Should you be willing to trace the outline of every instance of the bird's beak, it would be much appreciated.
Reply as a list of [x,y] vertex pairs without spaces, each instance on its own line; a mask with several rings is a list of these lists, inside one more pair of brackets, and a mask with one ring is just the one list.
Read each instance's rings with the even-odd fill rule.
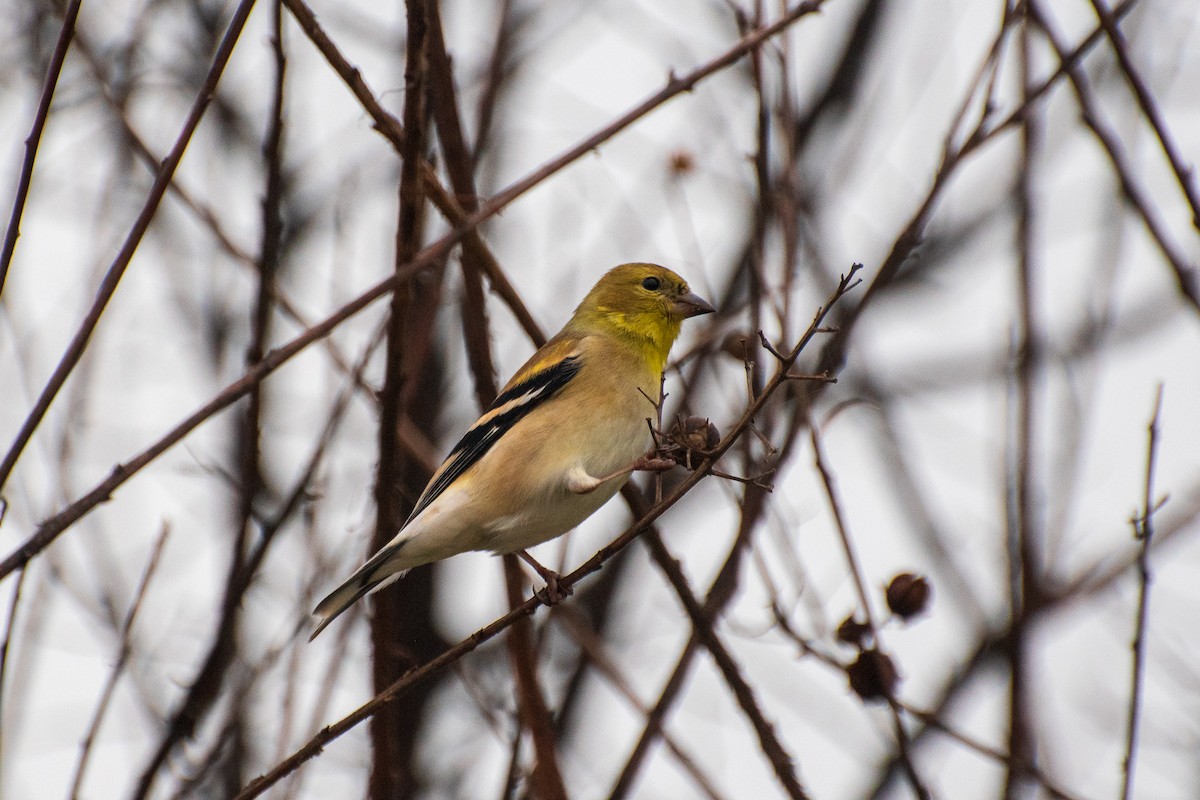
[[690,292],[674,299],[674,310],[683,317],[686,318],[715,312],[716,309],[709,303],[694,293]]

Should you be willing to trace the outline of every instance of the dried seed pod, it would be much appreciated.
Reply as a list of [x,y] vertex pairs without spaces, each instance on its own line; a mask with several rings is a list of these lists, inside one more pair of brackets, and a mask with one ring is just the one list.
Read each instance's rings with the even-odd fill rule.
[[665,450],[664,454],[686,468],[692,470],[696,469],[711,450],[720,442],[721,436],[717,427],[706,418],[697,416],[691,416],[677,422],[668,435],[668,446]]
[[867,701],[885,699],[892,696],[899,680],[899,674],[892,660],[886,654],[874,649],[862,651],[857,659],[846,669],[850,688],[861,698]]
[[852,615],[844,620],[837,628],[836,637],[839,642],[859,647],[863,646],[871,631],[868,623],[860,621]]
[[894,614],[907,621],[924,612],[928,605],[932,591],[931,586],[926,578],[912,573],[902,573],[895,576],[886,588],[885,596],[888,606]]

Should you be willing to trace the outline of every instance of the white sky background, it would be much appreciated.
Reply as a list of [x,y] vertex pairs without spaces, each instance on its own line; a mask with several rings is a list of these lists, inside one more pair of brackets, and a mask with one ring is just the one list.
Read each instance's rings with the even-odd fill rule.
[[[1045,140],[1036,165],[1036,322],[1049,354],[1037,380],[1033,485],[1050,577],[1066,582],[1132,555],[1129,517],[1142,500],[1148,424],[1158,384],[1164,386],[1156,491],[1171,497],[1156,520],[1175,540],[1154,554],[1145,703],[1135,796],[1168,800],[1200,794],[1196,613],[1200,605],[1200,311],[1180,298],[1169,269],[1116,187],[1112,171],[1064,81],[1041,107]],[[982,629],[1006,624],[1004,462],[1011,395],[1004,382],[1017,320],[1013,195],[1018,141],[1016,130],[987,145],[958,171],[929,225],[931,239],[977,220],[951,252],[939,251],[862,317],[839,384],[823,395],[817,419],[869,586],[909,569],[929,575],[936,591],[930,615],[883,635],[904,676],[900,696],[921,708],[936,700]],[[120,645],[116,630],[161,529],[171,530],[132,637],[136,649],[94,748],[83,797],[127,797],[160,735],[159,723],[193,677],[212,632],[226,567],[236,496],[220,472],[232,470],[232,411],[190,435],[72,528],[32,564],[24,583],[3,686],[0,797],[66,797],[86,726]],[[670,102],[528,194],[484,226],[485,238],[543,328],[555,331],[604,268],[645,259],[674,267],[708,298],[724,290],[753,214],[756,103],[743,62]],[[79,365],[3,489],[2,554],[242,373],[253,279],[179,203],[168,196]],[[999,25],[999,3],[924,0],[888,10],[861,91],[835,130],[819,129],[800,169],[811,205],[802,228],[808,239],[786,328],[795,336],[851,262],[863,262],[868,283],[931,184],[949,122]],[[17,250],[0,302],[0,446],[6,449],[78,325],[146,194],[148,175],[117,160],[112,118],[77,50],[71,51],[46,131]],[[246,602],[241,647],[270,664],[242,699],[258,732],[255,775],[369,698],[369,644],[363,616],[306,646],[298,617],[363,558],[371,524],[376,412],[357,397],[320,475],[310,529],[299,518],[283,530]],[[680,74],[728,49],[738,37],[726,5],[702,0],[667,4],[610,1],[581,4],[517,3],[530,15],[480,188],[488,196],[574,145]],[[392,149],[289,18],[286,164],[314,224],[283,266],[284,291],[315,322],[392,269],[398,168]],[[1039,766],[1076,798],[1118,795],[1137,585],[1131,573],[1033,628]],[[799,653],[773,626],[762,576],[747,561],[739,593],[719,628],[792,755],[808,791],[819,800],[865,796],[890,745],[890,717],[852,696],[841,674]],[[780,471],[757,546],[800,632],[848,661],[829,636],[856,598],[807,444]],[[246,116],[245,141],[224,141],[206,118],[177,175],[243,250],[257,251],[262,175],[255,147],[267,117],[271,59],[265,3],[240,40],[218,96]],[[193,98],[199,75],[171,68],[194,43],[185,6],[84,3],[79,39],[101,54],[136,35],[143,42],[129,118],[157,155],[166,153]],[[670,732],[728,798],[783,796],[748,725],[704,654],[668,722]],[[1132,52],[1188,162],[1200,160],[1200,22],[1191,3],[1148,0],[1123,24]],[[509,753],[456,679],[431,704],[424,748],[429,779],[463,797],[499,796]],[[296,479],[343,380],[317,344],[269,379],[265,446],[272,484],[286,488]],[[625,608],[608,644],[639,697],[652,702],[690,631],[673,593],[636,545],[637,608]],[[1200,238],[1160,150],[1103,47],[1086,64],[1107,115],[1174,242],[1196,264]],[[403,105],[403,8],[366,3],[315,3],[321,22],[390,111]],[[643,721],[600,677],[590,681],[585,727],[560,754],[572,797],[604,797]],[[723,560],[736,529],[735,486],[709,478],[661,522],[666,540],[701,592]],[[0,210],[7,216],[43,73],[23,44],[0,50]],[[503,585],[494,559],[475,553],[450,560],[440,572],[438,617],[445,637],[456,641],[503,613]],[[861,4],[835,0],[771,46],[786,48],[793,101],[803,109],[836,56]],[[1003,769],[944,737],[918,749],[917,767],[937,798],[997,797]],[[360,796],[370,767],[365,725],[300,770],[299,797]],[[958,697],[945,721],[994,748],[1006,748],[1007,680],[998,661]],[[464,102],[473,105],[495,24],[481,4],[448,2],[442,12]],[[455,317],[444,324],[452,403],[431,438],[444,452],[476,413]],[[705,413],[725,429],[746,402],[742,366],[728,358],[703,375]],[[492,353],[503,380],[532,350],[510,314],[491,296]],[[644,768],[636,797],[693,798],[694,787],[660,746]],[[615,502],[568,539],[567,563],[579,564],[626,525],[628,512]],[[494,711],[511,711],[508,678],[472,655],[463,664]],[[352,362],[381,320],[380,302],[331,337]],[[1087,2],[1059,0],[1055,20],[1072,45],[1095,24]],[[155,797],[172,797],[186,775],[189,745],[158,778]],[[1015,54],[1007,53],[998,94],[1007,111],[1018,97]],[[4,41],[19,41],[37,2],[0,21]],[[313,710],[330,662],[342,661],[329,705]],[[695,157],[691,175],[671,176],[667,162],[679,150]],[[1107,317],[1097,342],[1079,354],[1080,329]],[[768,247],[769,280],[779,284],[779,241]],[[930,549],[922,507],[949,556]],[[274,345],[300,331],[277,315]],[[1045,76],[1057,63],[1041,49],[1034,73]],[[893,447],[916,484],[899,483]],[[691,324],[676,352],[685,352],[702,326]],[[773,54],[768,87],[783,91]],[[16,581],[9,576],[0,595],[6,610]],[[446,294],[458,298],[457,260]],[[312,564],[311,534],[326,563]]]

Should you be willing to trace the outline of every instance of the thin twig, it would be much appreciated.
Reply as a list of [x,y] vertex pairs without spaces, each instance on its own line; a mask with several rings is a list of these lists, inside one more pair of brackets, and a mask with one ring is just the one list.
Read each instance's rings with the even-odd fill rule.
[[[254,0],[242,0],[236,8],[191,109],[170,151],[163,161],[141,210],[119,251],[97,289],[96,297],[59,362],[24,421],[0,464],[0,489],[4,486],[22,452],[61,388],[85,351],[99,321],[156,213],[173,175],[187,147],[215,93],[216,87],[254,5]],[[0,578],[9,571],[2,570]]]
[[[3,711],[3,702],[7,694],[4,690],[5,679],[7,675],[8,658],[10,646],[15,628],[22,590],[27,571],[22,568],[15,582],[6,617],[5,631],[3,640],[0,644],[0,711]],[[6,503],[2,508],[7,508]],[[0,521],[4,517],[0,516]]]
[[784,747],[773,726],[761,710],[753,689],[742,674],[739,666],[724,646],[700,603],[696,600],[678,562],[666,548],[656,531],[651,530],[643,537],[656,564],[667,577],[689,616],[694,634],[709,652],[743,712],[756,732],[761,750],[771,764],[782,788],[794,800],[804,800],[809,797],[803,788],[795,772],[793,758]]
[[[1060,79],[1077,66],[1090,49],[1103,39],[1103,31],[1098,27],[1074,49],[1062,55],[1058,69],[1028,93],[1022,103],[1000,122],[990,124],[990,115],[986,109],[972,132],[966,136],[961,145],[955,145],[953,132],[947,137],[943,157],[926,194],[893,244],[873,279],[867,286],[862,300],[839,319],[841,329],[824,348],[818,364],[819,369],[836,372],[842,363],[855,322],[874,300],[892,285],[904,264],[921,241],[930,218],[951,177],[968,156],[1003,133],[1020,124],[1026,114]],[[1126,0],[1113,10],[1114,18],[1121,18],[1134,8],[1140,0]],[[965,101],[961,112],[964,117],[970,104]],[[999,48],[1002,43],[998,38],[992,47]],[[1001,36],[1007,28],[1007,21],[1002,25]]]
[[[98,59],[84,32],[77,32],[75,46],[95,78],[98,92],[112,112],[125,138],[132,147],[134,154],[152,173],[158,170],[162,160],[154,154],[133,125],[108,84]],[[210,205],[205,205],[183,186],[179,175],[173,175],[168,190],[209,232],[219,247],[232,259],[246,268],[257,271],[259,261],[245,249],[234,242],[231,234],[226,231]],[[301,329],[308,329],[313,324],[277,282],[272,288],[272,300],[283,314]],[[342,375],[349,377],[354,373],[348,358],[343,354],[333,340],[328,338],[322,341],[332,363]],[[375,403],[375,391],[359,375],[357,386],[363,395]]]
[[1090,0],[1113,50],[1117,57],[1117,61],[1136,98],[1139,108],[1153,129],[1176,177],[1178,183],[1191,209],[1193,226],[1200,231],[1200,194],[1197,190],[1194,168],[1186,164],[1168,128],[1160,106],[1133,62],[1124,36],[1118,26],[1115,16],[1102,0]]
[[1133,791],[1137,740],[1139,730],[1146,655],[1146,637],[1150,582],[1149,555],[1154,533],[1153,517],[1164,501],[1155,500],[1154,481],[1159,441],[1159,427],[1164,387],[1160,384],[1157,390],[1153,415],[1148,430],[1147,460],[1142,511],[1131,520],[1135,538],[1140,544],[1137,559],[1137,570],[1139,590],[1135,632],[1132,645],[1133,663],[1123,766],[1122,799],[1130,800]]
[[[71,0],[65,11],[58,38],[52,53],[30,133],[25,140],[25,152],[19,176],[13,205],[0,256],[0,295],[2,293],[20,232],[20,225],[28,195],[39,145],[69,47],[73,38],[81,0]],[[0,486],[5,482],[0,477]]]
[[[694,634],[687,642],[653,706],[647,714],[641,733],[609,795],[610,800],[620,800],[630,793],[652,743],[663,731],[666,717],[685,686],[690,669],[700,648],[700,639]],[[753,531],[765,508],[765,492],[749,489],[745,492],[737,535],[704,600],[703,613],[705,619],[715,622],[734,596],[741,564]],[[644,505],[642,495],[630,486],[623,493],[638,516]]]
[[654,727],[655,731],[679,765],[695,783],[698,790],[711,800],[719,800],[719,795],[711,780],[703,771],[701,767],[664,728],[662,716],[651,719],[651,710],[637,695],[629,680],[622,673],[616,661],[606,648],[604,643],[588,623],[584,614],[572,605],[564,605],[559,607],[554,619],[574,642],[580,647],[588,660],[609,682],[645,719],[645,723]]
[[78,797],[95,739],[107,711],[115,689],[133,651],[131,633],[151,579],[159,563],[170,529],[169,525],[164,524],[150,554],[121,627],[117,656],[102,690],[91,720],[80,746],[80,752],[76,765],[69,796],[73,800]]
[[[440,304],[448,249],[433,262],[427,281],[412,275],[394,285],[387,313],[387,335],[377,434],[378,459],[375,465],[373,495],[376,516],[369,546],[372,553],[385,545],[404,524],[430,474],[404,455],[397,433],[402,419],[410,418],[421,428],[432,429],[438,414],[438,367],[434,352],[436,311]],[[426,233],[427,201],[420,174],[431,131],[428,110],[430,5],[426,0],[405,0],[404,99],[402,113],[404,133],[398,152],[400,163],[393,269],[398,276],[420,251]],[[396,681],[409,667],[445,647],[435,630],[432,618],[433,588],[431,569],[423,569],[394,590],[377,596],[369,619],[372,688],[377,693]],[[373,717],[370,727],[371,769],[366,796],[374,800],[412,795],[422,783],[416,765],[416,749],[424,709],[433,688],[424,685]]]
[[[771,761],[785,789],[802,795],[803,791],[791,770],[790,763],[771,726],[759,713],[752,692],[747,689],[740,694],[740,675],[731,659],[713,653],[736,696],[758,733],[764,752]],[[856,275],[861,266],[856,264],[841,279],[826,305],[821,308],[796,346],[787,355],[774,351],[779,364],[776,373],[752,402],[737,424],[737,428],[753,428],[753,420],[767,398],[786,381],[791,367],[803,349],[822,328],[822,323],[831,308],[845,293],[858,284]],[[713,611],[709,612],[709,602],[703,609],[697,606],[683,576],[658,540],[650,538],[651,546],[657,563],[667,576],[693,621],[694,635],[706,644],[723,648],[711,628]],[[649,719],[654,720],[661,718],[679,690],[692,656],[689,643]],[[624,795],[631,787],[633,777],[649,743],[651,731],[649,722],[612,793],[613,798]],[[719,609],[732,594],[732,581],[721,577],[727,574],[724,567],[709,598],[713,609]],[[702,465],[701,470],[710,468],[726,450],[718,445]],[[736,562],[733,556],[740,552],[741,536],[726,565],[736,571]]]
[[[1089,82],[1077,63],[1067,67],[1067,73],[1080,106],[1085,124],[1094,134],[1104,150],[1126,196],[1172,271],[1180,294],[1198,311],[1200,311],[1200,274],[1188,256],[1170,236],[1167,228],[1155,213],[1151,197],[1137,177],[1140,171],[1131,163],[1119,137],[1102,117],[1098,101]],[[1045,34],[1064,66],[1068,64],[1067,48],[1055,30],[1038,0],[1028,0],[1027,5],[1031,16]]]
[[[1001,766],[1008,766],[1012,761],[1012,757],[1004,752],[979,741],[957,730],[942,720],[938,714],[917,707],[897,698],[894,702],[896,708],[916,719],[929,728],[935,729],[969,749],[987,757]],[[779,631],[797,646],[800,656],[812,656],[819,663],[843,675],[847,674],[848,666],[799,634],[788,620],[784,610],[772,602],[772,613]],[[1031,764],[1025,771],[1036,781],[1056,800],[1077,800],[1076,796],[1070,794],[1056,785],[1051,779]]]
[[[861,565],[849,533],[831,471],[823,451],[822,438],[816,425],[810,420],[809,426],[810,438],[814,453],[814,460],[824,488],[847,563],[868,625],[875,650],[887,657],[880,635],[880,627],[872,610]],[[922,800],[930,800],[931,795],[918,774],[911,756],[909,738],[904,728],[893,693],[888,689],[886,697],[892,717],[900,759],[915,793]]]

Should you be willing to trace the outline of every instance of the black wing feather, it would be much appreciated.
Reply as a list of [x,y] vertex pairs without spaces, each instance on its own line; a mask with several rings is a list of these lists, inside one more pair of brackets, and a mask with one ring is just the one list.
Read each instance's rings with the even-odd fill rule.
[[501,437],[530,412],[554,396],[572,380],[582,367],[581,357],[577,355],[567,357],[511,387],[496,398],[479,422],[470,428],[455,446],[430,484],[426,488],[409,518],[410,522],[443,493],[446,488],[482,458]]

